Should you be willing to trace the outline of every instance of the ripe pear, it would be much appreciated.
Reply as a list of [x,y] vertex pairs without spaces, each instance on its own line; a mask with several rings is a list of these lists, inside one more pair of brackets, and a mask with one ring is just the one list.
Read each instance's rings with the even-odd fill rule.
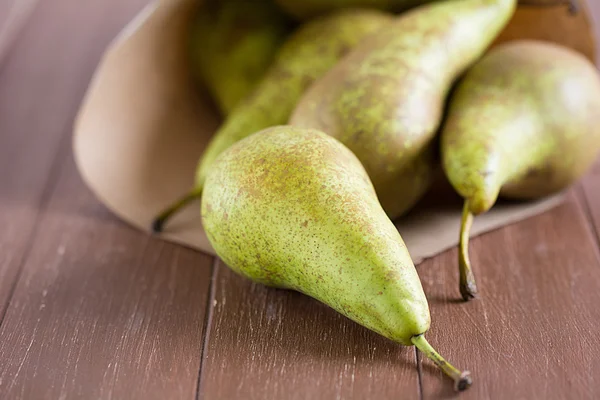
[[275,56],[276,52],[291,29],[292,23],[288,18],[272,0],[261,0],[250,2],[243,0],[205,0],[198,8],[191,30],[190,49],[193,76],[200,85],[205,87],[216,102],[219,109],[223,115],[228,115],[238,102],[250,93],[264,75]]
[[294,290],[316,299],[363,326],[403,345],[416,345],[454,379],[457,387],[464,389],[470,385],[469,373],[462,373],[442,359],[423,337],[430,327],[430,313],[420,280],[404,242],[393,224],[382,209],[366,171],[353,153],[337,140],[317,130],[296,128],[283,125],[265,129],[234,144],[219,156],[208,174],[201,203],[202,222],[210,242],[218,255],[232,270],[256,282],[272,287]]
[[365,38],[382,28],[392,21],[392,15],[381,11],[366,9],[345,9],[330,15],[314,19],[305,23],[287,39],[279,51],[273,64],[257,87],[235,108],[212,138],[200,160],[197,169],[195,186],[192,191],[162,212],[153,222],[153,231],[161,231],[164,223],[171,215],[194,199],[200,197],[206,174],[217,156],[234,143],[262,129],[287,123],[299,97],[316,79],[324,74],[341,58]]
[[304,20],[308,19],[344,8],[359,7],[365,7],[396,12],[405,10],[411,7],[429,2],[434,0],[275,0],[288,14],[299,20]]
[[459,246],[460,290],[465,300],[475,297],[477,291],[468,255],[469,232],[474,216],[489,211],[499,196],[516,199],[533,199],[559,192],[578,180],[592,164],[600,149],[600,76],[594,65],[581,54],[561,45],[533,40],[519,40],[505,43],[493,49],[467,72],[452,95],[447,116],[441,134],[441,153],[444,172],[454,189],[465,199]]
[[294,126],[318,129],[335,137],[352,150],[364,165],[374,185],[380,200],[389,217],[395,219],[408,211],[424,194],[430,186],[439,167],[435,142],[436,134],[443,116],[447,94],[457,78],[486,51],[514,13],[516,0],[454,0],[424,5],[396,17],[394,22],[362,42],[326,74],[312,85],[298,103],[289,121]]

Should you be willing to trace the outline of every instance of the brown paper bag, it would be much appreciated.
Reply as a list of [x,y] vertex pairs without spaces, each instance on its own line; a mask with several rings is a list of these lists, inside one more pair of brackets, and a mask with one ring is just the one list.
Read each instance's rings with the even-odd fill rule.
[[[154,215],[191,187],[198,158],[220,121],[216,111],[207,97],[198,93],[192,84],[185,49],[187,30],[198,0],[167,0],[154,3],[145,8],[110,45],[91,83],[76,122],[73,146],[76,162],[84,181],[105,205],[126,222],[146,232]],[[461,201],[447,187],[440,190],[450,194],[442,197],[435,192],[416,209],[396,223],[415,262],[457,245],[461,210]],[[552,40],[578,49],[593,60],[594,47],[586,12],[573,16],[569,15],[565,6],[544,8],[522,7],[497,42],[523,37]],[[528,203],[500,203],[489,212],[476,218],[472,231],[474,236],[545,211],[558,204],[563,197],[559,196]],[[194,204],[170,220],[161,238],[215,254],[202,229],[198,203]]]

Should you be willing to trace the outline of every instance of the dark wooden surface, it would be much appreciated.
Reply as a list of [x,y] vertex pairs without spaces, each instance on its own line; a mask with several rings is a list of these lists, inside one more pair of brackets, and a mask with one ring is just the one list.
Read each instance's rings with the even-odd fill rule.
[[[552,211],[473,239],[472,256],[484,298],[468,304],[459,303],[456,291],[456,253],[453,249],[417,266],[431,305],[432,326],[428,339],[453,362],[472,371],[475,383],[471,390],[456,397],[449,382],[412,348],[400,347],[355,324],[309,298],[293,292],[268,289],[237,276],[223,264],[197,252],[148,237],[118,221],[90,193],[79,178],[72,159],[70,143],[74,115],[105,45],[148,0],[107,1],[43,0],[14,32],[20,32],[0,62],[0,375],[0,399],[195,399],[262,399],[431,398],[506,399],[600,399],[600,361],[595,354],[600,348],[600,163],[571,192],[566,202]],[[591,4],[600,14],[600,4]]]

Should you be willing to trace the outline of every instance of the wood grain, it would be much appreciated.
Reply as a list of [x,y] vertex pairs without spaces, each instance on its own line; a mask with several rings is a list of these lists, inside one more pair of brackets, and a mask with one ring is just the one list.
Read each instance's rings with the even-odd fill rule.
[[89,193],[80,180],[70,154],[70,138],[73,119],[90,78],[105,46],[146,1],[81,2],[76,0],[45,0],[37,9],[32,21],[0,76],[0,121],[1,127],[0,166],[3,171],[14,170],[14,175],[1,174],[0,219],[6,228],[0,232],[0,243],[2,247],[0,293],[4,302],[17,270],[22,263],[22,271],[0,329],[0,399],[92,398],[194,398],[196,393],[212,259],[196,252],[166,243],[139,233],[118,221]]
[[583,206],[589,220],[591,221],[593,233],[599,245],[600,245],[600,157],[599,157],[588,173],[583,178],[580,185],[578,185],[578,192],[581,203]]
[[143,235],[112,217],[84,187],[70,161],[64,165],[62,176],[39,228],[32,248],[0,331],[0,399],[47,399],[70,398],[101,399],[191,399],[195,397],[200,364],[205,314],[211,270],[211,257]]
[[[482,297],[467,304],[459,301],[456,265],[458,256],[454,250],[427,262],[418,267],[432,309],[432,328],[428,338],[451,361],[473,373],[474,383],[470,390],[460,395],[461,399],[505,398],[526,399],[538,398],[551,399],[597,399],[600,395],[600,362],[594,353],[600,346],[600,337],[597,333],[600,316],[600,265],[597,249],[584,214],[575,196],[571,194],[565,204],[552,211],[474,239],[471,254]],[[426,359],[423,363],[423,399],[454,397],[451,385]]]
[[[90,49],[98,53],[100,48],[90,48],[91,28],[97,28],[99,17],[93,27],[84,27],[87,21],[79,19],[72,5],[77,2],[45,1],[32,18],[34,28],[24,32],[12,56],[3,64],[0,75],[0,185],[0,297],[0,322],[18,272],[30,246],[30,239],[39,214],[45,207],[49,192],[55,183],[58,152],[62,145],[66,150],[66,143],[61,142],[61,138],[66,138],[74,112],[94,59],[90,57]],[[72,34],[78,30],[80,35]]]
[[214,288],[213,308],[200,385],[201,399],[367,399],[418,399],[418,376],[414,349],[395,344],[365,329],[318,302],[296,292],[272,289],[253,283],[231,271],[225,264],[219,263]]

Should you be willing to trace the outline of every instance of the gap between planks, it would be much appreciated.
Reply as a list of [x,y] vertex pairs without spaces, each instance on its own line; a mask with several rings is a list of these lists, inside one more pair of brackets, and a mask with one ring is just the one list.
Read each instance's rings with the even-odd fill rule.
[[203,373],[205,362],[205,358],[207,357],[206,352],[210,338],[210,331],[212,326],[212,322],[214,310],[214,305],[216,290],[216,281],[218,277],[218,273],[220,260],[216,255],[213,259],[211,270],[211,277],[208,290],[209,290],[209,294],[206,306],[204,326],[202,341],[202,347],[199,372],[198,373],[198,381],[196,391],[196,399],[200,400],[201,396],[201,389],[203,381]]
[[[600,231],[593,216],[591,201],[585,189],[585,181],[583,181],[578,184],[575,190],[577,200],[586,218],[587,222],[588,228],[596,246],[596,256],[600,262]],[[593,175],[591,174],[584,179],[593,179]]]
[[0,329],[2,326],[3,322],[21,276],[25,263],[26,263],[39,231],[40,222],[45,214],[50,200],[58,182],[62,168],[62,157],[68,153],[68,136],[65,132],[60,139],[60,143],[53,159],[51,165],[40,199],[35,218],[35,222],[28,238],[26,246],[18,265],[16,274],[10,287],[7,299],[0,312]]

